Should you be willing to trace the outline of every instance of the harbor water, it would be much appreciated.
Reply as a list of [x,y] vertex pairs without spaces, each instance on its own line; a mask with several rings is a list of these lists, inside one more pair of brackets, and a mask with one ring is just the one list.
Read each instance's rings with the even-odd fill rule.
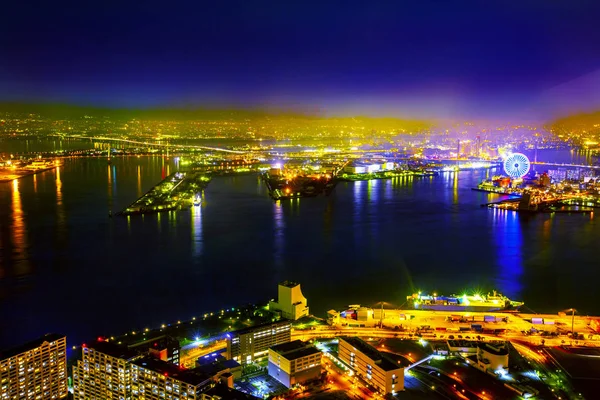
[[115,335],[129,330],[150,327],[249,302],[265,302],[276,296],[276,284],[284,279],[300,281],[313,314],[324,317],[327,310],[353,304],[371,305],[382,300],[400,307],[415,290],[447,294],[496,290],[538,312],[554,312],[574,306],[583,314],[600,314],[600,293],[595,289],[600,275],[597,246],[600,230],[596,215],[527,215],[479,207],[483,203],[501,199],[498,195],[471,191],[489,172],[465,171],[424,178],[401,177],[388,180],[341,182],[330,196],[274,202],[269,198],[266,187],[256,175],[215,177],[204,192],[202,204],[189,210],[151,215],[109,218],[109,211],[117,213],[174,170],[174,162],[157,157],[115,158],[110,166],[105,159],[66,159],[60,168],[0,185],[0,347],[16,344],[50,331],[67,334],[72,345],[100,335]]

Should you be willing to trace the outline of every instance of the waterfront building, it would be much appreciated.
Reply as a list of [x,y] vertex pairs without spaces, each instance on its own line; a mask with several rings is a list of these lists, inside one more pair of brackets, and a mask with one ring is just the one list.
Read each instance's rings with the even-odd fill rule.
[[273,346],[291,341],[291,321],[280,321],[276,322],[264,324],[235,331],[228,334],[227,343],[227,358],[232,359],[243,365],[253,362],[258,358],[264,357],[268,353],[268,349]]
[[73,394],[75,400],[92,400],[96,399],[113,400],[131,399],[131,376],[129,363],[141,357],[138,353],[123,346],[103,341],[97,341],[89,345],[82,345],[82,359],[77,361],[77,364],[73,366]]
[[509,353],[505,344],[494,344],[482,342],[477,342],[477,354],[466,358],[466,362],[484,372],[494,375],[494,374],[503,375],[509,372]]
[[131,361],[131,400],[160,400],[164,399],[177,400],[196,400],[201,398],[201,392],[211,387],[213,383],[211,377],[207,375],[194,370],[183,370],[172,364],[149,356],[148,356]]
[[345,363],[360,377],[372,385],[380,392],[385,394],[398,392],[404,389],[404,369],[395,362],[372,346],[360,339],[355,337],[339,337],[338,354],[340,359]]
[[268,371],[270,376],[276,379],[284,385],[289,388],[297,384],[317,379],[321,376],[321,362],[322,354],[320,350],[299,340],[298,340],[274,346],[269,349]]
[[61,399],[68,396],[66,352],[66,336],[58,334],[49,334],[17,347],[0,352],[0,399]]
[[309,309],[307,305],[307,300],[303,295],[301,289],[300,284],[290,281],[286,281],[278,285],[278,298],[277,302],[273,301],[269,302],[269,310],[279,312],[284,319],[296,320],[309,315]]

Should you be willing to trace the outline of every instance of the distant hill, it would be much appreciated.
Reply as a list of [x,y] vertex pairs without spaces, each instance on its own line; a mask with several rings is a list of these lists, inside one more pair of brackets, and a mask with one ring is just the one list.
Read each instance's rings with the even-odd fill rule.
[[129,119],[133,118],[158,120],[163,119],[187,120],[208,119],[239,119],[273,117],[296,118],[312,118],[308,115],[284,111],[268,112],[263,110],[245,109],[231,109],[189,108],[151,108],[135,109],[94,107],[65,104],[44,104],[10,103],[0,103],[0,112],[16,114],[38,114],[50,118],[81,118],[85,116],[118,118],[123,119]]
[[393,117],[371,117],[367,116],[347,117],[325,117],[313,114],[282,110],[240,109],[183,108],[155,108],[133,109],[90,107],[65,104],[33,104],[0,102],[0,114],[5,113],[16,115],[25,115],[32,114],[39,115],[44,118],[59,119],[78,119],[87,116],[101,118],[105,117],[122,120],[134,119],[147,120],[180,120],[184,121],[197,120],[228,120],[232,121],[255,120],[296,120],[307,123],[321,121],[325,121],[351,125],[362,124],[368,129],[408,129],[415,130],[427,128],[432,125],[429,121],[391,118]]
[[600,111],[589,113],[584,113],[576,114],[561,118],[553,121],[552,126],[570,130],[600,130]]

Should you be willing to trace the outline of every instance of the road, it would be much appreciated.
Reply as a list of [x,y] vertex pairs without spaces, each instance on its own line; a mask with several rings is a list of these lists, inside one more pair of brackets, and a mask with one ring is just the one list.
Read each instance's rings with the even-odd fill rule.
[[195,366],[196,360],[201,357],[226,348],[226,340],[219,340],[214,342],[208,346],[201,346],[197,343],[193,343],[185,346],[181,349],[180,364],[181,365],[187,368],[191,368]]

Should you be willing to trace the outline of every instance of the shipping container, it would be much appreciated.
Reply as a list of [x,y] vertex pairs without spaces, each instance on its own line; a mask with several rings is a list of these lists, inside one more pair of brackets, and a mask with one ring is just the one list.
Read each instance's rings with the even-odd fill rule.
[[486,316],[488,315],[484,316],[484,321],[487,322],[496,322],[496,317],[494,316]]
[[532,318],[532,324],[543,324],[543,318],[539,318],[535,317],[537,318]]
[[547,325],[554,325],[555,323],[556,322],[552,319],[544,319],[544,324]]

